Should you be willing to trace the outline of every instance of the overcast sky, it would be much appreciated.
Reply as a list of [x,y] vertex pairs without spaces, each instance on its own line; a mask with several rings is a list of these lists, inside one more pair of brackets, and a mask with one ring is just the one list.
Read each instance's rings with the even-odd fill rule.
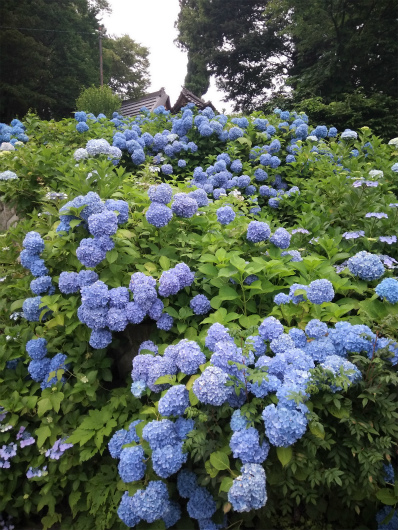
[[[120,36],[127,34],[134,40],[148,48],[150,52],[149,58],[151,83],[148,92],[159,90],[163,86],[170,97],[171,105],[175,103],[180,92],[186,75],[187,55],[176,46],[173,41],[177,36],[177,31],[174,27],[174,23],[177,19],[179,8],[179,0],[109,0],[113,14],[105,16],[102,21],[109,34]],[[228,112],[232,105],[221,102],[222,94],[212,85],[204,97],[205,101],[210,100],[220,112],[224,107]]]

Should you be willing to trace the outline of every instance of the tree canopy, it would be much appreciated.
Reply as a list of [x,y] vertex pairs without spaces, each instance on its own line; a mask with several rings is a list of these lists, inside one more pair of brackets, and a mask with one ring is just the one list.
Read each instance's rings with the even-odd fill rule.
[[227,9],[224,0],[180,0],[180,11],[176,26],[179,32],[178,44],[188,52],[188,74],[186,78],[186,87],[201,95],[207,90],[208,80],[211,75],[215,76],[218,87],[226,92],[226,100],[235,102],[235,110],[250,110],[256,108],[277,94],[289,94],[289,86],[296,101],[314,97],[320,98],[325,106],[335,101],[347,100],[347,95],[357,93],[380,103],[380,96],[392,113],[396,113],[396,102],[398,98],[398,5],[392,0],[314,0],[310,2],[306,0],[229,0]]
[[[0,7],[1,28],[0,37],[0,119],[6,122],[16,116],[22,117],[31,107],[43,118],[58,118],[67,117],[75,108],[75,101],[83,87],[88,87],[94,84],[99,85],[99,20],[102,14],[110,9],[107,0],[25,0],[2,0]],[[119,93],[140,95],[147,85],[148,51],[127,37],[116,39],[104,39],[104,81]]]

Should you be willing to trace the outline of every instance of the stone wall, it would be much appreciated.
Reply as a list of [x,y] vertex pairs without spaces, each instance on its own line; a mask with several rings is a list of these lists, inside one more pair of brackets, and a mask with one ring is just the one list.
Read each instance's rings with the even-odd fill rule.
[[0,232],[4,232],[18,221],[18,217],[16,214],[15,208],[11,208],[6,204],[0,201]]

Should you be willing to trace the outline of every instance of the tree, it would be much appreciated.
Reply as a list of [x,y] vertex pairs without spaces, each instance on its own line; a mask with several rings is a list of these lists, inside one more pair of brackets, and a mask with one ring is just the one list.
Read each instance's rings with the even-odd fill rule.
[[125,99],[133,99],[141,97],[149,85],[149,72],[148,74],[149,63],[148,58],[149,50],[132,40],[127,34],[119,38],[115,37],[108,38],[103,40],[104,82],[108,84],[116,94]]
[[397,4],[392,0],[313,0],[272,0],[259,2],[254,0],[232,0],[227,5],[221,0],[180,0],[180,12],[176,25],[179,31],[178,44],[189,53],[188,74],[186,80],[187,86],[206,86],[195,81],[199,77],[198,68],[202,79],[215,74],[217,86],[226,92],[226,100],[235,102],[235,110],[246,110],[259,107],[278,93],[282,80],[287,81],[281,92],[285,96],[292,87],[294,102],[314,97],[321,98],[322,106],[335,102],[352,101],[350,95],[361,94],[357,101],[364,97],[376,112],[381,100],[390,120],[397,120],[398,82],[398,46],[396,37],[398,30]]
[[[32,107],[43,119],[68,117],[75,109],[75,102],[83,87],[99,85],[99,61],[98,30],[101,13],[110,10],[108,0],[17,0],[2,0],[0,7],[1,30],[0,35],[0,120],[8,122],[16,116],[21,117]],[[148,69],[147,50],[126,36],[119,39],[104,39],[104,60],[105,80],[119,94],[123,93],[133,97],[141,94],[148,84],[147,67]]]
[[214,74],[218,87],[226,91],[228,101],[234,101],[237,109],[251,110],[262,101],[280,78],[286,74],[289,63],[290,44],[286,36],[277,34],[280,28],[271,18],[263,16],[266,2],[254,0],[229,0],[227,10],[225,0],[180,0],[180,11],[176,26],[179,32],[177,41],[180,47],[188,51],[188,74],[185,81],[187,88],[201,95],[207,90],[209,77]]

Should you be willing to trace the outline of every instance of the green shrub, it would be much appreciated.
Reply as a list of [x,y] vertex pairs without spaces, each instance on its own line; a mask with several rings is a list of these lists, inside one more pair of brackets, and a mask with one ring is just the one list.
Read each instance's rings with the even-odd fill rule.
[[104,85],[101,87],[97,87],[93,86],[87,89],[83,89],[76,101],[76,108],[80,110],[94,114],[96,116],[101,113],[106,115],[107,117],[111,117],[112,113],[120,109],[121,104],[121,100],[118,96],[114,94],[109,86]]
[[[398,152],[363,128],[355,139],[336,137],[291,143],[295,128],[280,126],[280,116],[253,113],[240,137],[229,141],[214,134],[202,135],[196,125],[185,131],[192,146],[181,147],[173,134],[178,126],[165,111],[157,115],[144,113],[135,119],[118,117],[114,122],[87,120],[88,130],[80,135],[73,120],[42,122],[30,115],[25,122],[30,141],[0,158],[0,173],[13,170],[19,178],[0,182],[4,198],[19,205],[23,220],[2,236],[2,268],[0,288],[0,408],[0,447],[18,443],[17,452],[0,471],[0,510],[20,522],[78,530],[126,529],[116,513],[124,493],[131,496],[153,481],[161,481],[153,450],[143,432],[147,424],[167,418],[161,401],[172,386],[184,385],[190,400],[183,417],[195,423],[183,443],[188,460],[182,467],[194,471],[199,485],[206,488],[217,504],[213,522],[236,528],[316,530],[377,528],[375,518],[381,507],[397,505],[398,498],[391,477],[386,478],[385,465],[396,467],[398,401],[396,393],[397,375],[398,305],[381,299],[374,291],[380,280],[363,280],[351,273],[345,261],[362,250],[381,256],[385,278],[394,276],[398,250],[380,237],[394,235],[398,209],[396,174],[394,166]],[[320,365],[321,351],[313,368],[305,369],[299,358],[290,376],[305,379],[286,397],[272,389],[261,398],[253,394],[251,385],[266,382],[267,372],[252,362],[252,336],[258,336],[260,324],[269,316],[279,320],[286,334],[293,328],[304,330],[313,319],[320,320],[326,345],[340,324],[349,326],[333,347],[350,365],[333,372]],[[139,323],[128,322],[113,332],[111,342],[100,349],[94,348],[91,329],[82,322],[82,292],[60,288],[62,272],[75,273],[92,268],[108,288],[130,287],[131,275],[140,272],[155,285],[171,327],[159,325],[149,314]],[[156,227],[148,214],[154,185],[168,182],[173,194],[192,192],[192,175],[199,166],[210,175],[220,153],[242,162],[241,175],[247,175],[255,189],[231,188],[187,218],[174,213],[166,226]],[[240,513],[228,497],[231,485],[239,483],[243,461],[233,453],[230,419],[237,407],[232,398],[239,400],[242,413],[270,447],[268,456],[261,465],[266,473],[267,501],[258,509]],[[131,363],[143,341],[152,340],[158,348],[157,362],[183,339],[202,354],[200,367],[167,373],[154,371],[153,381],[140,392],[131,393]],[[196,382],[216,360],[208,335],[212,325],[220,324],[227,351],[237,354],[223,365],[232,395],[219,406],[201,401]],[[40,316],[30,322],[20,313],[31,293],[33,276],[18,262],[27,233],[34,231],[45,244],[37,243],[54,289],[40,295]],[[85,209],[90,202],[91,213],[104,211],[107,199],[126,201],[129,214],[111,231],[112,247],[94,267],[85,266],[80,250],[105,223],[104,219],[96,227]],[[111,457],[107,445],[118,430],[128,429],[137,420],[134,438],[123,445],[143,447],[146,467],[143,479],[123,482],[118,460]],[[285,418],[296,411],[305,427],[301,435],[285,444],[274,443],[262,417],[263,409],[286,403]],[[64,353],[66,360],[36,382],[31,376],[34,367],[26,350],[28,340],[45,338],[48,359]],[[160,297],[160,278],[183,261],[196,276],[183,286]],[[268,238],[255,243],[247,239],[248,226],[255,220],[268,224],[272,233],[283,227],[291,234],[290,246]],[[171,498],[181,504],[182,516],[172,529],[198,529],[198,521],[188,515],[186,499],[177,490],[176,472],[163,479]],[[334,296],[321,304],[312,302],[306,288],[317,279],[330,281]],[[136,166],[122,141],[136,134],[146,139],[145,160]],[[275,154],[281,163],[272,167],[258,164],[268,145],[276,139],[281,143]],[[207,296],[211,306],[206,314],[195,314],[190,301],[199,294]],[[236,217],[227,225],[219,223],[217,211],[223,206],[232,206]],[[300,358],[303,363],[318,340],[307,333]],[[255,125],[258,118],[267,120],[276,130],[271,139]],[[51,457],[53,445],[63,439],[70,445],[58,459]],[[151,140],[161,141],[162,131],[173,151],[163,148],[161,160]],[[280,195],[275,209],[261,186],[267,185]],[[34,441],[22,448],[17,437],[24,426]],[[165,528],[160,518],[151,524],[141,521],[136,528]],[[262,340],[265,356],[276,359],[275,347]],[[90,140],[101,140],[102,153],[90,154]],[[269,173],[265,180],[258,182],[254,172],[261,167]],[[150,343],[139,353],[153,362]],[[42,475],[27,479],[29,468],[40,468]],[[239,125],[229,118],[223,126],[225,132]],[[109,149],[111,143],[124,147],[119,154]],[[288,298],[283,304],[273,298],[283,293]],[[122,322],[127,306],[114,315]],[[295,144],[294,161],[285,161]],[[386,213],[387,217],[365,217],[371,213]],[[296,251],[297,262],[283,251]],[[303,297],[298,304],[289,294],[293,284],[292,295]],[[151,295],[148,284],[143,301]],[[285,193],[295,185],[300,191]],[[347,236],[352,230],[364,235]]]

